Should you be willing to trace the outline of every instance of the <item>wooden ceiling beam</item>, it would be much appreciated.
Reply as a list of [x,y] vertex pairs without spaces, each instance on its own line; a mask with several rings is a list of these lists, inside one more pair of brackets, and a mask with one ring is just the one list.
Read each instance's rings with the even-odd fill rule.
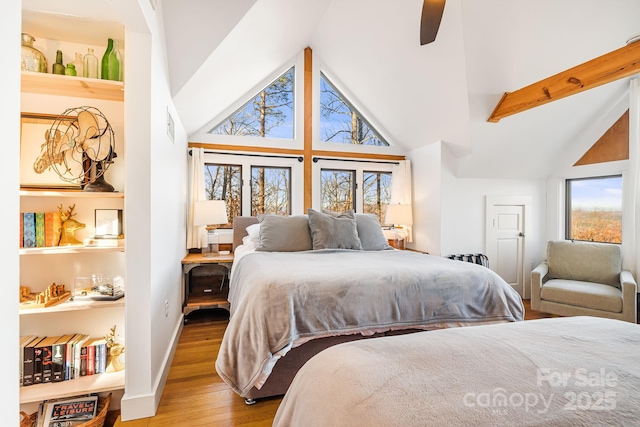
[[490,122],[497,122],[501,119],[574,94],[633,75],[640,72],[640,42],[635,42],[557,74],[513,92],[506,92],[496,106],[488,120]]

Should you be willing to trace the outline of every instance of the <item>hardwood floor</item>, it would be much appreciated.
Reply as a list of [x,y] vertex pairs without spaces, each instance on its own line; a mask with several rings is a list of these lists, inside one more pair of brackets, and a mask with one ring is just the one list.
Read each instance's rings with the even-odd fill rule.
[[[120,421],[119,417],[115,420],[114,427],[159,427],[163,426],[180,427],[217,426],[270,426],[281,398],[262,400],[251,406],[245,405],[244,399],[235,394],[221,379],[215,372],[214,363],[228,319],[225,310],[203,310],[189,314],[189,321],[184,327],[156,416],[127,422]],[[529,300],[524,300],[525,320],[530,320],[555,316],[531,310]]]

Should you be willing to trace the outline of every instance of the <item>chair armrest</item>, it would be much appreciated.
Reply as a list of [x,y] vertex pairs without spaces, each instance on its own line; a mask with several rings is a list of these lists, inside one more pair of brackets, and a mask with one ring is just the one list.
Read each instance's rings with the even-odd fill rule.
[[547,262],[541,262],[531,273],[531,308],[534,310],[540,310],[541,306],[541,301],[540,294],[543,284],[545,276],[548,274],[549,270]]
[[620,276],[621,287],[623,302],[623,315],[627,321],[635,323],[637,319],[636,309],[637,307],[637,284],[631,272],[627,270],[622,270]]

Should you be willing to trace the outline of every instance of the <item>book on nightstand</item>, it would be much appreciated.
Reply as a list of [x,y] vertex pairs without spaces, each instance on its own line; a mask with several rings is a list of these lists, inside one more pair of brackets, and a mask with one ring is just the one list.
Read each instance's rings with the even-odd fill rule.
[[65,380],[65,367],[67,360],[67,346],[69,342],[75,335],[71,334],[69,335],[65,335],[59,338],[52,346],[52,382],[59,382]]
[[[41,383],[48,383],[52,382],[53,364],[52,366],[53,345],[61,336],[51,336],[47,337],[38,343],[37,348],[41,350],[41,373]],[[36,374],[34,368],[34,375]]]

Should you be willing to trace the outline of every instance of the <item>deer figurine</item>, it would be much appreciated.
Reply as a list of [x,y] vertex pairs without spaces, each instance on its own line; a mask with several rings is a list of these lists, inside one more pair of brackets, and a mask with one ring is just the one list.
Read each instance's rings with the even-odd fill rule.
[[62,203],[58,208],[61,215],[62,224],[61,229],[59,246],[66,246],[81,245],[84,243],[77,239],[74,234],[76,230],[84,229],[86,226],[71,217],[77,214],[73,213],[75,205],[69,207],[69,209],[65,212],[62,211]]

